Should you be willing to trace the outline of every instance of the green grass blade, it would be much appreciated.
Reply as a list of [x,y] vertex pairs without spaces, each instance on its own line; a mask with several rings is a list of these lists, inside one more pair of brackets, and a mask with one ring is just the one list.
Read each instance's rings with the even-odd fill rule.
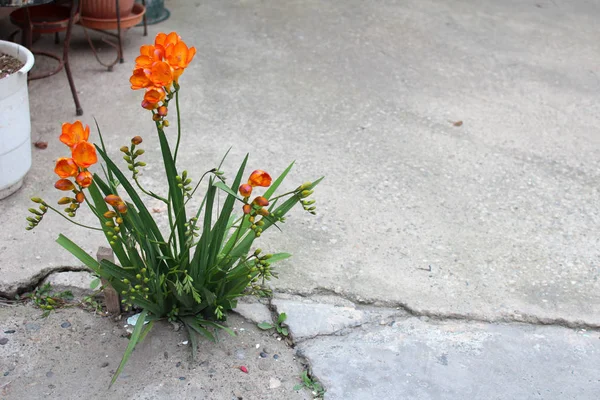
[[190,340],[192,347],[192,360],[195,361],[197,357],[198,339],[196,332],[186,323],[185,326],[188,331],[188,336]]
[[128,345],[123,356],[120,364],[112,378],[109,387],[110,388],[114,383],[122,371],[126,363],[127,362],[140,338],[141,333],[143,328],[146,316],[148,312],[144,309],[139,316],[131,337],[130,337]]

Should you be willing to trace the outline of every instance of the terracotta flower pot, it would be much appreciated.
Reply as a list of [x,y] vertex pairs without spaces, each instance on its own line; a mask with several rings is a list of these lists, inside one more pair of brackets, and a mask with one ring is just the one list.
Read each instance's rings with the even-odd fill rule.
[[[113,20],[117,18],[116,4],[116,0],[81,0],[81,16],[98,19],[111,19]],[[131,13],[135,0],[119,0],[119,17],[126,17]]]

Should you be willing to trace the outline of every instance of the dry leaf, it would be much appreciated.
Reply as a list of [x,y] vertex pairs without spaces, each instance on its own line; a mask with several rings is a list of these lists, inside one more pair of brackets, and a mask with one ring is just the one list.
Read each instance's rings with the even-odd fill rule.
[[462,126],[463,125],[463,121],[462,120],[458,120],[460,121],[453,122],[453,126],[458,127]]
[[47,148],[48,147],[48,143],[47,142],[39,141],[34,143],[35,147],[42,150]]
[[155,213],[159,213],[163,211],[159,208],[152,208],[152,212]]

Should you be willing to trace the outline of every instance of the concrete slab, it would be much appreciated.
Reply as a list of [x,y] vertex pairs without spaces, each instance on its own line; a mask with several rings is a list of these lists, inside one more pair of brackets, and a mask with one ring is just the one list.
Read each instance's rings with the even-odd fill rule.
[[[582,0],[559,6],[552,2],[392,1],[343,3],[311,1],[268,4],[257,1],[172,2],[170,20],[150,28],[150,33],[175,30],[198,49],[198,57],[183,77],[184,137],[180,163],[194,178],[214,166],[230,145],[234,146],[225,169],[230,174],[246,151],[254,153],[248,168],[263,168],[277,174],[290,160],[297,160],[297,170],[290,178],[290,185],[323,175],[328,176],[316,193],[319,215],[315,218],[297,211],[290,217],[282,234],[265,235],[264,247],[292,252],[295,258],[282,264],[278,290],[310,293],[324,288],[354,299],[404,305],[418,311],[493,320],[514,319],[600,326],[598,269],[600,261],[600,217],[598,196],[600,167],[599,101],[598,5]],[[53,188],[52,161],[67,151],[56,140],[61,122],[76,119],[64,73],[30,84],[33,139],[50,142],[46,150],[34,149],[34,165],[21,191],[0,203],[3,220],[0,235],[0,293],[8,296],[57,267],[78,266],[78,262],[52,242],[63,231],[93,254],[102,240],[98,236],[69,227],[66,221],[50,216],[33,234],[22,231],[29,196],[39,195],[52,202],[60,196]],[[125,64],[108,73],[95,62],[79,27],[72,44],[71,61],[87,124],[96,118],[113,153],[133,135],[144,135],[147,162],[143,178],[149,189],[161,191],[163,183],[151,121],[139,105],[141,94],[128,89],[128,78],[138,47],[147,41],[136,27],[125,36]],[[49,37],[35,46],[58,51]],[[100,55],[110,60],[110,47],[104,45]],[[40,59],[38,67],[48,67],[47,61]],[[82,212],[80,222],[90,222]]]
[[597,399],[600,395],[599,369],[596,360],[600,351],[598,332],[589,332],[558,327],[536,326],[517,324],[490,324],[408,318],[395,321],[389,325],[363,326],[344,336],[323,336],[298,344],[297,351],[308,359],[312,367],[312,373],[320,378],[327,388],[326,398],[331,400],[378,399],[525,399]]
[[[311,394],[306,390],[294,391],[303,367],[287,345],[233,314],[228,324],[239,334],[234,338],[222,333],[218,344],[200,341],[197,361],[192,362],[189,344],[183,344],[188,339],[182,329],[178,333],[166,322],[157,324],[142,343],[138,345],[116,383],[108,390],[108,385],[127,345],[123,320],[118,323],[78,309],[60,309],[41,320],[41,310],[31,307],[0,307],[0,397],[7,400],[43,398],[80,399],[134,398],[139,399],[249,399],[312,399]],[[258,355],[266,346],[269,351],[268,357],[262,358]],[[248,367],[247,375],[238,368],[242,365]]]
[[47,277],[41,284],[50,284],[54,293],[59,293],[65,291],[70,291],[73,295],[75,299],[80,300],[85,296],[89,296],[95,293],[99,286],[95,289],[91,289],[91,283],[97,278],[90,273],[85,271],[68,271],[64,272],[60,272],[54,273]]

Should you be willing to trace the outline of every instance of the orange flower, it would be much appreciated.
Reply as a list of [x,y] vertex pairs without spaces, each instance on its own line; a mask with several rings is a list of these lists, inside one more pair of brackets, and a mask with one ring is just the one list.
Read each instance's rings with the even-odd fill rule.
[[62,133],[59,138],[59,140],[68,146],[72,147],[81,141],[87,141],[90,133],[90,129],[88,125],[83,126],[82,122],[78,120],[72,124],[68,123],[63,123],[62,128]]
[[172,32],[167,35],[167,34],[160,32],[162,33],[158,33],[155,39],[155,46],[160,46],[165,49],[170,45],[175,45],[180,41],[180,37],[176,32]]
[[147,88],[142,103],[142,107],[149,110],[152,110],[158,107],[158,103],[162,101],[165,97],[165,91],[161,88]]
[[252,208],[249,204],[246,204],[242,207],[244,214],[250,214]]
[[262,207],[267,206],[269,205],[269,201],[264,197],[262,196],[258,196],[253,200],[253,204],[255,204]]
[[177,82],[179,77],[188,66],[192,60],[196,53],[196,49],[193,47],[189,48],[183,41],[179,41],[176,45],[167,47],[166,50],[166,59],[169,65],[174,69],[173,74],[173,79]]
[[131,89],[136,90],[149,87],[153,85],[152,81],[147,77],[145,73],[143,68],[138,68],[133,71],[133,75],[130,77]]
[[76,164],[72,158],[59,158],[56,163],[55,169],[54,171],[59,177],[64,178],[73,177],[78,173],[78,169]]
[[272,179],[270,175],[266,172],[261,170],[255,170],[250,176],[248,182],[251,186],[257,186],[266,187],[270,186]]
[[90,142],[83,141],[76,144],[72,149],[72,157],[74,161],[79,167],[83,168],[87,168],[97,162],[97,157],[95,147]]
[[84,199],[85,201],[85,196],[83,192],[78,192],[76,195],[76,201],[79,203],[83,203]]
[[144,72],[150,81],[152,81],[153,85],[157,87],[170,87],[172,83],[173,79],[171,68],[166,62],[158,61],[153,63],[150,69],[144,69]]
[[90,186],[92,182],[93,178],[91,173],[87,171],[82,171],[77,175],[76,180],[76,181],[81,187],[86,188]]
[[69,179],[60,179],[54,184],[55,188],[59,190],[66,191],[73,190],[75,186],[74,185]]
[[112,194],[108,194],[104,199],[104,201],[108,204],[112,206],[115,206],[120,203],[123,203],[123,201],[119,196]]
[[163,61],[165,53],[165,51],[163,47],[159,45],[154,46],[152,45],[144,45],[140,47],[140,56],[137,57],[135,61],[136,68],[147,68],[151,67],[152,63],[156,61]]
[[248,197],[251,195],[252,191],[252,186],[248,184],[242,184],[239,188],[239,193],[244,197]]

